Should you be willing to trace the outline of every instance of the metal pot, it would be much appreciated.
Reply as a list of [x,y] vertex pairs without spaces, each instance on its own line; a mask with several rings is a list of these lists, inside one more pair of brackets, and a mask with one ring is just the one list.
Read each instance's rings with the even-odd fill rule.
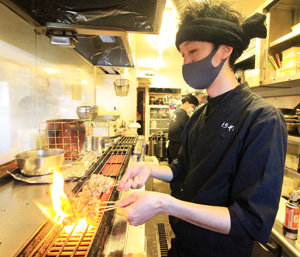
[[121,135],[116,135],[118,136],[105,137],[107,136],[93,136],[92,139],[92,151],[101,153],[106,148],[110,146],[115,145],[117,140]]
[[77,107],[77,114],[80,119],[87,119],[92,120],[97,118],[98,114],[98,106],[94,105],[95,106],[83,106]]
[[150,135],[149,140],[148,155],[151,156],[156,156],[156,152],[157,144],[156,138],[155,136],[151,136]]
[[105,137],[103,136],[93,136],[92,139],[92,151],[95,152],[101,153],[105,148]]
[[42,150],[38,150],[28,151],[20,153],[15,156],[19,168],[22,174],[29,176],[35,176],[51,174],[54,170],[59,169],[63,166],[64,160],[64,156],[65,150],[59,149],[44,149]]
[[166,157],[166,137],[164,135],[160,135],[162,136],[158,137],[157,142],[157,148],[156,157],[160,158],[161,159],[162,159]]

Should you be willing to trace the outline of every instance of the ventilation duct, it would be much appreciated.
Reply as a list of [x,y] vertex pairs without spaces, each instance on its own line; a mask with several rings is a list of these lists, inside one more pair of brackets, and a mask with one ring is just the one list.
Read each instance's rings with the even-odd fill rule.
[[167,0],[98,0],[90,1],[68,0],[0,0],[4,4],[49,37],[52,44],[68,47],[72,47],[92,64],[96,66],[108,66],[133,67],[134,66],[128,38],[128,32],[137,33],[158,34],[159,32],[165,6]]

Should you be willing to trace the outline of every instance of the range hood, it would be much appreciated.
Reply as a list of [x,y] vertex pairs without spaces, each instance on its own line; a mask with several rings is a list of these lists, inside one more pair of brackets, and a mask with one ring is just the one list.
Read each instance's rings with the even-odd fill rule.
[[46,34],[51,40],[52,44],[68,47],[72,47],[92,64],[96,66],[129,67],[134,67],[134,65],[129,43],[128,33],[136,33],[159,34],[160,27],[165,6],[167,0],[95,0],[91,1],[71,0],[0,0],[5,5],[11,9],[28,22],[36,27],[38,31]]

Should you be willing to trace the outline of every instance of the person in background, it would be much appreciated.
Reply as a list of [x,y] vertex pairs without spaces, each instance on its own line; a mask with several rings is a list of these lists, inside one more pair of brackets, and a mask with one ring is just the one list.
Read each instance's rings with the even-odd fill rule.
[[278,209],[281,194],[287,143],[287,131],[285,121],[280,111],[258,96],[252,93],[247,83],[239,84],[234,75],[234,64],[237,59],[248,46],[251,39],[256,37],[265,38],[267,33],[264,14],[257,13],[244,20],[239,12],[235,11],[225,2],[209,0],[203,0],[192,4],[184,11],[176,38],[176,46],[183,58],[184,64],[182,70],[185,81],[194,89],[206,89],[208,96],[208,103],[199,108],[191,117],[186,126],[182,135],[182,146],[177,158],[168,166],[161,166],[138,164],[128,168],[118,184],[118,190],[125,190],[142,187],[150,176],[165,181],[183,181],[183,187],[179,199],[163,193],[142,191],[133,192],[129,197],[116,202],[118,208],[117,212],[127,218],[131,225],[140,225],[158,214],[165,214],[170,216],[171,225],[175,235],[168,257],[251,257],[254,241],[266,244],[272,229]]
[[[199,102],[197,98],[191,94],[189,94],[181,98],[182,106],[174,111],[170,119],[168,135],[169,145],[167,149],[168,159],[170,165],[176,157],[177,158],[178,153],[181,146],[181,136],[186,124],[188,121],[190,116],[195,109],[195,107],[199,105]],[[181,191],[182,184],[179,180],[178,182],[170,182],[171,196],[178,197]]]

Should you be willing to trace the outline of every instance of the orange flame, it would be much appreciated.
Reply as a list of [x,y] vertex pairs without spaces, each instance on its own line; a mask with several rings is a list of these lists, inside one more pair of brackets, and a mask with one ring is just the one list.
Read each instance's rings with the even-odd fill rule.
[[53,182],[50,188],[53,206],[53,208],[56,214],[56,216],[55,220],[58,219],[57,224],[61,224],[66,217],[72,216],[72,211],[70,203],[67,197],[64,192],[64,180],[63,176],[60,172],[54,171],[53,176]]
[[84,230],[89,226],[86,220],[87,219],[79,219],[77,224],[73,224],[70,226],[65,226],[64,229],[68,234],[73,230],[74,226],[76,226],[73,233],[80,232]]
[[47,207],[37,203],[38,207],[42,210],[44,214],[53,221],[59,223],[57,224],[61,224],[66,217],[72,216],[72,211],[70,203],[68,199],[63,190],[64,188],[64,180],[63,176],[60,172],[56,171],[54,171],[53,176],[53,182],[50,188],[51,195],[52,201],[52,208]]
[[[40,204],[36,203],[38,206],[47,217],[58,224],[63,223],[64,219],[68,217],[72,217],[73,215],[71,205],[64,191],[64,179],[62,174],[58,171],[54,171],[53,176],[53,182],[50,188],[51,195],[52,201],[52,207],[47,207]],[[65,226],[64,228],[68,234],[73,230],[74,226],[76,226],[74,232],[82,231],[86,229],[88,225],[86,219],[81,219],[83,220],[79,220],[77,224],[73,224],[70,226]]]

